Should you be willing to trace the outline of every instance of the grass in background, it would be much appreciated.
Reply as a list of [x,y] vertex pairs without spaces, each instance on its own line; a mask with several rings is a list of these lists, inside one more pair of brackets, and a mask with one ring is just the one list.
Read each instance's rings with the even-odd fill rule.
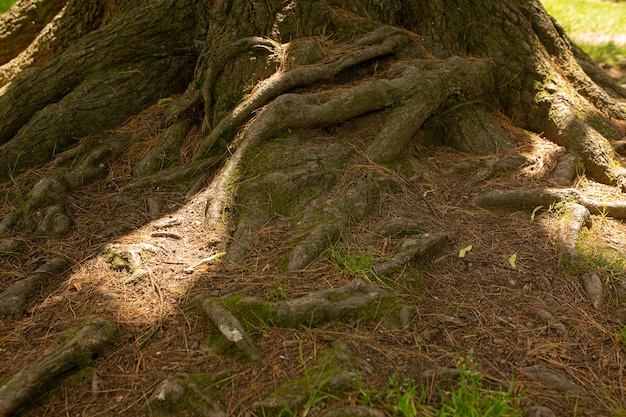
[[14,4],[16,0],[0,0],[0,13],[2,13],[9,9],[11,5],[13,5]]
[[469,351],[468,356],[461,361],[459,369],[458,382],[453,384],[446,390],[440,390],[441,404],[437,406],[427,404],[428,391],[426,387],[421,387],[410,381],[400,381],[396,374],[392,377],[386,387],[381,390],[370,390],[362,385],[359,374],[353,381],[356,389],[356,400],[369,406],[384,408],[394,417],[419,417],[423,416],[446,417],[480,417],[484,416],[495,417],[522,417],[522,410],[525,400],[523,392],[516,390],[514,379],[510,381],[508,390],[496,389],[485,383],[483,375],[476,371],[476,365],[473,361],[473,351]]
[[609,63],[613,63],[626,61],[626,2],[590,0],[541,0],[548,13],[553,16],[566,31],[571,39],[575,42],[596,61]]

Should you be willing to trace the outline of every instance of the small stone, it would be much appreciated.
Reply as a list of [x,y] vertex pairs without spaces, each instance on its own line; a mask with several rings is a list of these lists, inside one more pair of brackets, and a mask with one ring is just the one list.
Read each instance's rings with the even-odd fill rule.
[[431,342],[437,339],[441,336],[441,331],[438,329],[434,328],[430,328],[423,331],[421,337],[422,335],[422,340],[426,342]]
[[529,406],[524,408],[523,413],[523,417],[555,417],[554,412],[550,409],[544,406],[540,406],[536,405],[537,406]]
[[399,312],[399,318],[401,323],[403,327],[405,327],[411,323],[415,316],[415,310],[413,307],[407,306],[402,306]]
[[4,254],[13,252],[20,248],[23,244],[23,242],[13,239],[8,239],[0,243],[0,254]]
[[103,390],[104,386],[103,380],[101,375],[100,374],[97,370],[94,370],[92,380],[92,393],[94,396],[96,395]]
[[178,401],[183,397],[185,392],[185,388],[179,383],[172,379],[168,378],[161,382],[157,387],[153,393],[151,400],[157,400],[163,402],[167,401],[174,403]]
[[535,365],[523,368],[523,371],[531,375],[539,380],[545,385],[553,387],[563,393],[576,396],[582,399],[589,399],[591,398],[588,392],[582,387],[571,380],[570,380],[568,376],[562,372],[548,368],[542,365]]
[[46,208],[42,219],[36,230],[36,234],[42,236],[55,237],[64,235],[68,233],[72,225],[71,219],[65,214],[65,209],[61,204]]

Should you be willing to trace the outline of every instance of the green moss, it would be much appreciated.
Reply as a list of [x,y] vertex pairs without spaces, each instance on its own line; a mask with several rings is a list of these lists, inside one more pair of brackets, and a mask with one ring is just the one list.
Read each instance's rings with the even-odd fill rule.
[[359,316],[363,324],[377,323],[386,318],[392,317],[395,313],[395,322],[399,322],[399,313],[401,305],[397,297],[388,297],[380,301],[371,304],[366,308],[359,311]]
[[[285,254],[277,259],[275,262],[276,269],[277,268],[280,272],[284,272],[288,271],[289,254]],[[288,246],[291,243],[287,242]]]
[[209,333],[209,334],[204,340],[204,344],[210,348],[212,352],[216,354],[221,356],[241,358],[243,354],[241,350],[237,348],[235,344],[226,338],[217,330],[217,329],[214,331]]
[[238,294],[234,294],[220,301],[220,305],[235,315],[245,328],[250,335],[261,334],[270,324],[274,322],[271,305],[269,302],[251,302],[244,300],[242,296]]
[[68,342],[75,338],[77,334],[78,333],[76,329],[69,329],[56,335],[53,339],[54,342],[58,344],[63,344]]

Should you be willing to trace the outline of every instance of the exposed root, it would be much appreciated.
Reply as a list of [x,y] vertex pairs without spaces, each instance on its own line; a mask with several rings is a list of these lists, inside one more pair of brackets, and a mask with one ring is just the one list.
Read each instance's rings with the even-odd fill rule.
[[170,167],[178,162],[180,154],[180,149],[188,133],[191,131],[192,127],[190,123],[186,121],[178,121],[167,128],[163,133],[159,141],[133,168],[133,175],[137,177],[144,177],[161,171]]
[[[13,6],[10,10],[0,16],[0,25],[3,29],[0,37],[0,41],[3,45],[2,51],[0,51],[0,64],[3,65],[12,60],[28,47],[34,40],[41,36],[42,29],[45,32],[44,28],[63,8],[66,1],[62,0],[46,1],[39,0],[30,2],[22,1]],[[0,71],[0,79],[4,78],[2,69]],[[1,81],[0,85],[5,85]]]
[[619,98],[626,98],[626,89],[617,81],[611,77],[594,62],[592,58],[591,58],[575,44],[571,43],[572,52],[573,52],[579,65],[592,80],[612,97]]
[[39,289],[44,280],[61,273],[69,267],[69,262],[62,258],[58,257],[52,259],[26,277],[13,283],[0,294],[0,316],[9,316],[21,314],[26,310],[27,303],[33,293]]
[[[192,410],[199,415],[211,417],[226,417],[226,413],[222,409],[220,403],[207,394],[206,390],[199,386],[192,376],[187,374],[176,374],[175,376],[163,380],[155,389],[144,408],[155,414],[171,414],[171,408],[180,407],[180,403],[183,399],[187,402],[185,410],[188,414]],[[206,375],[205,377],[213,377],[215,385],[223,378],[225,373],[218,373],[215,375]]]
[[591,227],[591,214],[587,208],[580,204],[571,202],[567,202],[561,210],[561,222],[559,230],[559,248],[561,252],[561,261],[566,263],[574,267],[581,267],[582,261],[576,247],[577,242],[583,227],[587,228]]
[[380,301],[388,296],[386,291],[361,280],[357,279],[341,287],[332,289],[323,290],[298,298],[272,303],[271,311],[277,325],[288,326],[294,326],[301,323],[314,323],[318,325],[333,320],[345,320],[360,310]]
[[[391,69],[388,74],[388,79],[370,81],[330,97],[327,92],[308,94],[285,94],[278,97],[253,121],[244,134],[242,144],[258,143],[288,129],[332,126],[364,114],[390,107],[398,106],[368,149],[371,159],[388,161],[397,157],[405,151],[409,141],[426,118],[430,115],[448,98],[463,89],[469,94],[478,94],[490,88],[490,66],[482,62],[466,61],[456,56],[446,60],[410,61]],[[331,204],[320,206],[314,202],[309,206],[318,208],[305,213],[300,229],[305,232],[303,239],[289,255],[288,268],[292,270],[304,268],[314,259],[353,222],[361,221],[367,213],[377,194],[378,187],[372,179],[362,181]],[[211,202],[210,217],[214,222],[222,208],[215,203],[224,203],[224,198],[216,198]],[[240,234],[251,228],[249,224],[243,224],[235,236],[237,243],[245,246],[247,239]],[[239,148],[226,169],[232,170],[241,156]],[[233,250],[232,255],[234,260],[240,260],[242,250]],[[399,122],[407,117],[410,112],[413,123]],[[255,213],[256,226],[264,221]],[[225,177],[220,180],[223,187],[229,178]]]
[[432,235],[427,234],[414,238],[405,238],[397,253],[389,260],[375,264],[372,269],[373,277],[388,275],[400,269],[413,259],[418,258],[424,258],[439,250],[450,241],[448,236],[443,234],[438,234]]
[[36,394],[52,380],[66,372],[78,367],[83,367],[110,342],[118,326],[110,321],[99,318],[88,321],[74,336],[68,330],[67,341],[61,344],[37,360],[27,365],[0,387],[0,416],[4,417],[12,414],[29,399]]
[[[358,50],[349,52],[328,63],[310,66],[300,67],[284,73],[278,73],[261,83],[250,96],[235,108],[230,114],[223,118],[217,126],[210,131],[200,146],[195,158],[202,158],[219,138],[230,135],[232,137],[236,128],[240,127],[250,116],[254,112],[266,104],[271,100],[292,89],[310,85],[316,82],[330,79],[339,73],[363,62],[391,54],[397,49],[408,42],[408,37],[399,29],[385,26],[378,30],[388,34],[381,43],[377,45],[364,47]],[[204,133],[208,128],[205,120]],[[204,92],[204,96],[211,96]]]
[[[570,109],[559,109],[557,105],[552,119],[558,131],[558,135],[563,136],[563,143],[567,144],[568,148],[573,152],[580,157],[587,173],[593,178],[600,182],[611,185],[618,185],[623,189],[625,185],[623,169],[617,168],[617,164],[613,158],[613,149],[605,137],[589,124],[577,118],[572,114]],[[620,138],[619,133],[612,139]]]
[[[573,189],[545,189],[541,190],[514,190],[506,192],[496,190],[479,195],[473,202],[478,205],[483,206],[550,206],[562,202],[562,206],[558,208],[559,218],[558,248],[560,253],[560,264],[565,267],[572,273],[580,276],[581,282],[590,301],[595,309],[600,310],[604,305],[604,287],[601,279],[597,272],[587,265],[578,248],[578,241],[583,228],[591,228],[591,210],[596,214],[605,214],[621,219],[626,213],[626,203],[603,203],[587,198],[581,193]],[[554,325],[551,318],[549,326]],[[565,331],[554,329],[559,333]],[[563,324],[558,324],[559,329],[562,325]]]
[[[245,297],[238,301],[236,307],[237,311],[232,311],[227,314],[242,312],[251,313],[263,311],[270,315],[266,319],[271,320],[276,326],[292,327],[300,324],[313,325],[319,325],[334,320],[346,320],[363,309],[381,301],[388,296],[388,292],[360,279],[356,279],[343,286],[319,291],[301,297],[274,302],[268,302],[255,297]],[[241,325],[235,325],[230,317],[221,317],[220,311],[212,309],[214,302],[220,302],[208,297],[199,297],[203,302],[203,308],[214,323],[219,327],[220,323],[228,323],[230,329],[242,329]],[[229,340],[240,339],[231,330]]]
[[543,365],[534,365],[523,368],[523,371],[540,380],[544,385],[555,388],[564,395],[573,396],[579,400],[590,401],[592,398],[588,391],[578,384],[572,381],[570,377],[566,374],[564,372],[551,369]]
[[547,328],[552,330],[559,336],[563,338],[566,337],[568,332],[567,329],[563,323],[555,319],[555,318],[551,313],[543,309],[538,310],[532,310],[527,313],[529,316],[540,321],[547,326]]
[[296,270],[304,268],[320,255],[331,243],[339,238],[341,231],[347,228],[353,223],[357,223],[363,220],[370,211],[377,200],[379,190],[375,182],[368,179],[357,183],[336,200],[315,210],[308,211],[303,218],[301,228],[306,230],[306,237],[294,247],[290,254],[287,266],[289,270]]
[[220,157],[212,157],[193,162],[183,167],[176,166],[136,180],[124,187],[125,191],[141,190],[150,189],[161,187],[181,187],[188,190],[193,186],[193,180],[200,177],[206,177],[216,169],[214,167],[223,159]]
[[260,351],[248,333],[236,317],[232,313],[222,306],[216,300],[210,299],[206,299],[202,304],[202,310],[218,329],[225,338],[236,345],[247,357],[254,361],[259,360],[261,356]]
[[533,156],[520,153],[515,154],[502,157],[491,157],[450,163],[445,166],[460,172],[470,171],[474,172],[471,179],[471,184],[477,184],[494,176],[497,172],[517,170],[537,163],[537,158]]
[[557,189],[553,188],[547,188],[543,189],[492,190],[477,195],[473,200],[474,205],[482,207],[520,207],[535,208],[541,206],[547,208],[556,203],[563,202],[576,202],[583,206],[593,214],[602,214],[619,219],[626,219],[626,202],[614,201],[597,201],[587,197],[578,190],[570,188]]

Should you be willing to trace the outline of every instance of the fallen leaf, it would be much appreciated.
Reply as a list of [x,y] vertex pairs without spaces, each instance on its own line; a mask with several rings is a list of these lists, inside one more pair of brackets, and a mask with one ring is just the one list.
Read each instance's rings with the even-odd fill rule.
[[472,250],[473,246],[472,245],[468,245],[468,246],[464,248],[459,251],[459,256],[460,258],[464,258],[468,252]]

